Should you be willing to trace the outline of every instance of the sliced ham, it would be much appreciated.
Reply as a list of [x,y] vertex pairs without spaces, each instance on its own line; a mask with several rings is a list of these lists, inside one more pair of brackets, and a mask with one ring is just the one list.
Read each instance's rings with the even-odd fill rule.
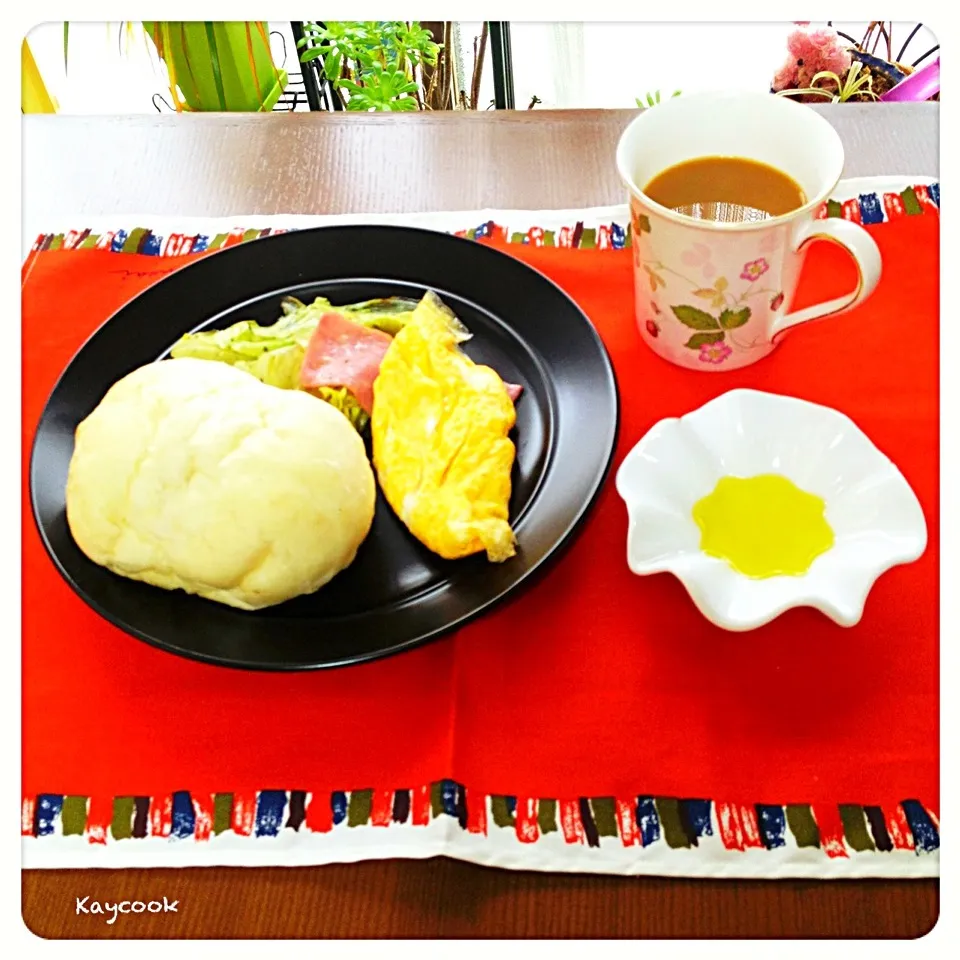
[[300,376],[301,386],[306,389],[321,387],[345,387],[351,391],[362,408],[370,415],[373,405],[373,383],[379,372],[381,362],[392,341],[391,335],[362,326],[335,313],[327,313],[322,316],[307,346]]
[[[308,343],[300,373],[300,384],[305,389],[328,387],[349,389],[366,412],[371,415],[373,404],[373,383],[379,372],[380,364],[392,340],[390,335],[354,322],[336,313],[327,313],[322,316]],[[511,402],[516,402],[523,390],[521,385],[504,383]]]

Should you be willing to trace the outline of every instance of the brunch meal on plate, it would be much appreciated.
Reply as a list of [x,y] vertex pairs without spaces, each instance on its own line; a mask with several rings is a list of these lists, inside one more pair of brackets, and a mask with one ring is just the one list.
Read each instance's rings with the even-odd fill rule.
[[[139,368],[116,382],[77,429],[66,489],[66,517],[74,540],[88,558],[120,575],[167,589],[179,589],[244,610],[257,610],[315,591],[352,563],[373,522],[377,479],[389,505],[415,538],[441,557],[454,559],[485,552],[490,562],[502,562],[515,554],[515,539],[507,517],[515,449],[508,435],[516,420],[514,402],[521,392],[488,367],[475,364],[459,347],[471,334],[435,294],[428,292],[420,302],[392,298],[336,308],[320,297],[309,305],[287,297],[280,320],[268,327],[246,320],[223,329],[186,334],[174,345],[169,358]],[[373,467],[363,440],[370,435]]]

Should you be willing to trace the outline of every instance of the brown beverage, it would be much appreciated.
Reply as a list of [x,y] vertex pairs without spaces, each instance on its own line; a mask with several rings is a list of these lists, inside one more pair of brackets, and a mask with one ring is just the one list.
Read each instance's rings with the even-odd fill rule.
[[790,176],[769,165],[746,158],[716,156],[699,158],[682,162],[661,172],[648,183],[643,191],[654,202],[691,218],[727,222],[754,222],[789,213],[804,205],[807,199],[801,187]]

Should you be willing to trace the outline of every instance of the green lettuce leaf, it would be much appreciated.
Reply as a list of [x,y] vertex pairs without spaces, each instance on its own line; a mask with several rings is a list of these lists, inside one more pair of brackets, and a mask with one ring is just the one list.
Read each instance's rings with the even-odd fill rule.
[[[307,345],[323,314],[335,311],[356,323],[394,335],[407,323],[416,305],[415,301],[398,298],[377,299],[346,306],[334,307],[323,297],[306,305],[292,296],[282,301],[282,317],[273,325],[261,326],[252,320],[240,321],[224,329],[185,334],[171,349],[172,358],[188,357],[228,363],[251,374],[264,383],[282,389],[299,389],[299,377]],[[339,409],[359,432],[364,432],[369,422],[369,417],[348,389],[324,387],[309,392]]]

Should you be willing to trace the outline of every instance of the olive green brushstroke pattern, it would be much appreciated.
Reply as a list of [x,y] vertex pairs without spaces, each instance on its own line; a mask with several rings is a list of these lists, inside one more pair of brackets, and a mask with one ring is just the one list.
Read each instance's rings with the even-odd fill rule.
[[212,827],[214,835],[218,835],[231,828],[233,801],[233,793],[215,793],[214,800],[213,822]]
[[349,798],[347,813],[347,827],[355,827],[368,823],[371,815],[373,789],[363,789],[351,791]]
[[845,840],[852,849],[858,852],[875,851],[875,844],[868,831],[865,817],[862,806],[851,804],[840,804],[839,809]]
[[913,188],[908,186],[900,195],[903,202],[905,212],[909,215],[918,215],[922,213],[922,207]]
[[443,811],[442,788],[440,781],[430,784],[430,796],[431,818],[437,818]]
[[820,843],[819,829],[809,805],[787,805],[785,809],[787,824],[794,837],[798,847],[805,847],[820,848]]
[[594,798],[589,801],[599,837],[618,837],[618,830],[614,798]]
[[665,839],[671,848],[689,848],[691,844],[686,832],[683,827],[680,815],[678,800],[673,798],[661,798],[657,797],[654,801]]
[[515,814],[510,813],[505,796],[491,796],[491,815],[496,826],[503,828],[511,827],[515,826]]
[[559,831],[556,819],[556,799],[541,799],[538,801],[537,818],[538,827],[541,834],[547,834]]
[[122,247],[122,253],[138,253],[141,242],[147,234],[147,229],[138,227],[131,230]]
[[87,798],[80,796],[66,796],[63,801],[61,813],[62,832],[64,836],[73,835],[82,835],[85,829],[87,816]]
[[131,838],[133,826],[134,802],[134,797],[115,797],[113,803],[113,810],[110,831],[114,839],[118,840]]

